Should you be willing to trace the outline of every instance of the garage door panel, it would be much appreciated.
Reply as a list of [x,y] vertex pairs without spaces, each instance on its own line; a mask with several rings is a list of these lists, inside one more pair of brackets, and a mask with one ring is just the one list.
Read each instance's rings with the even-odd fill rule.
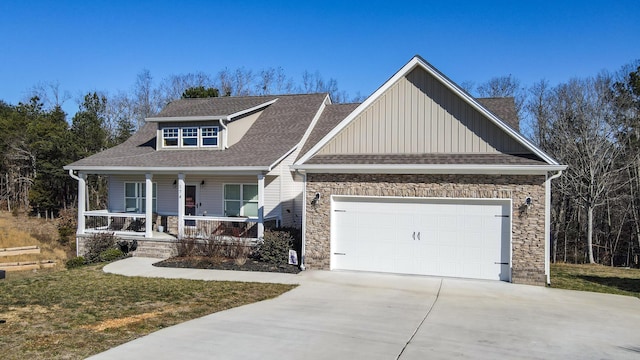
[[506,201],[449,199],[343,198],[334,201],[334,208],[342,211],[332,213],[332,250],[346,255],[332,255],[332,268],[343,269],[475,278],[509,280],[510,236],[510,204]]

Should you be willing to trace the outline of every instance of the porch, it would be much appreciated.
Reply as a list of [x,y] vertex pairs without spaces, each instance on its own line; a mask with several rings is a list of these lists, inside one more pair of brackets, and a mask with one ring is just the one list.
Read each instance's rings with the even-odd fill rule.
[[143,239],[154,239],[168,241],[185,238],[208,238],[212,236],[223,236],[262,239],[265,225],[279,226],[281,222],[280,205],[265,204],[265,193],[269,193],[271,180],[261,173],[256,175],[188,174],[181,173],[177,174],[108,174],[109,191],[108,209],[89,209],[87,203],[86,174],[81,172],[76,177],[79,183],[78,196],[78,226],[77,233],[79,237],[96,233],[109,232],[121,238]]

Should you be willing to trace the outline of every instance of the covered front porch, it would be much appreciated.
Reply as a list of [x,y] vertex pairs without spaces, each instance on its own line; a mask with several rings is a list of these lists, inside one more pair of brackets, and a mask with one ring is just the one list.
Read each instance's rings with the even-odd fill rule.
[[95,233],[108,232],[122,238],[163,240],[167,241],[185,238],[209,238],[213,236],[258,239],[263,237],[265,225],[280,226],[281,218],[279,206],[265,203],[265,194],[269,194],[272,177],[259,173],[248,174],[244,173],[186,173],[170,174],[162,172],[102,174],[108,177],[108,209],[89,209],[87,199],[87,173],[80,171],[77,175],[70,171],[71,176],[78,180],[78,225],[77,234],[80,238]]

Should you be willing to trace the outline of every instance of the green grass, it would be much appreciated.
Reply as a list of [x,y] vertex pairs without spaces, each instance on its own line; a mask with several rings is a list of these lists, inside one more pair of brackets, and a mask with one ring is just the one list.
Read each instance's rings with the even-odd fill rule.
[[583,264],[578,265],[572,264],[551,264],[551,286],[555,288],[615,294],[633,296],[640,298],[640,269],[633,269],[617,268],[608,266]]
[[47,358],[81,359],[163,328],[219,311],[275,297],[295,287],[290,285],[145,278],[105,274],[102,270],[102,264],[65,271],[43,271],[36,274],[28,272],[7,274],[7,279],[0,281],[0,319],[7,321],[0,325],[0,351],[2,359]]

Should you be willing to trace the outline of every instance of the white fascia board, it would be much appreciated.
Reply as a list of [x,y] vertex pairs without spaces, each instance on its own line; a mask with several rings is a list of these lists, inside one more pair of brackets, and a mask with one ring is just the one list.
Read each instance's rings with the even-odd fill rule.
[[406,64],[342,121],[296,162],[296,165],[303,164],[325,145],[385,92],[395,84],[400,79],[405,76],[415,68],[419,66],[440,81],[448,88],[458,95],[497,126],[511,136],[525,147],[541,158],[550,165],[559,165],[554,159],[545,153],[519,133],[503,123],[503,121],[498,118],[481,105],[472,97],[447,77],[419,56],[416,55]]
[[270,172],[271,171],[283,160],[297,149],[298,145],[296,145],[275,161],[268,167],[268,171]]
[[247,109],[236,112],[237,113],[229,114],[227,117],[228,121],[236,117],[264,108],[274,103],[279,99],[277,98]]
[[503,175],[510,174],[545,174],[551,171],[558,171],[566,169],[566,165],[522,165],[518,166],[510,165],[447,165],[405,164],[401,165],[393,164],[382,164],[378,165],[360,164],[350,164],[320,165],[306,164],[304,165],[294,165],[292,168],[301,172],[310,173],[370,173],[399,174],[499,174]]
[[145,118],[145,122],[181,122],[200,121],[219,120],[221,121],[230,119],[228,115],[213,115],[209,116],[192,116],[170,117],[155,117]]
[[96,166],[75,166],[71,167],[65,166],[64,170],[71,170],[80,171],[93,174],[106,174],[129,173],[151,173],[158,174],[162,173],[166,174],[185,173],[196,173],[201,174],[205,173],[216,174],[258,174],[268,171],[268,166],[248,166],[226,167],[209,167],[205,166],[197,167],[148,167],[126,166],[119,167],[115,166],[104,167]]

